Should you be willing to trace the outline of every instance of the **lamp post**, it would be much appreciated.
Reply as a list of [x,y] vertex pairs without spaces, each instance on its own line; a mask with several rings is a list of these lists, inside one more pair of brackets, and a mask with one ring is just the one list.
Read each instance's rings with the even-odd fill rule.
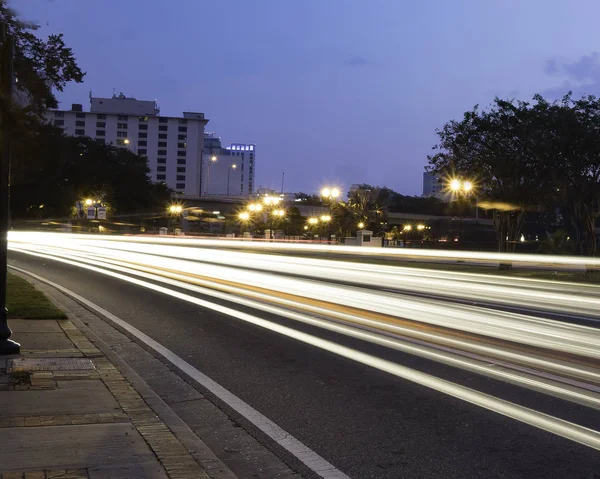
[[169,226],[172,226],[173,217],[177,217],[182,214],[183,208],[181,205],[177,204],[172,204],[168,206],[169,220]]
[[227,186],[227,194],[228,198],[230,194],[230,173],[232,169],[236,169],[237,167],[237,165],[235,164],[231,164],[228,169]]
[[208,164],[207,165],[207,177],[205,189],[205,195],[208,196],[209,192],[210,171],[210,168],[211,164],[216,163],[218,159],[216,155],[212,155]]
[[[458,178],[454,178],[449,181],[448,189],[455,195],[459,197],[468,197],[472,194],[474,190],[474,186],[473,182],[469,180],[465,180]],[[463,219],[462,214],[463,213],[459,212],[459,238],[458,236],[459,247],[463,246],[462,245],[462,239]],[[478,220],[478,198],[476,195],[476,220]]]
[[0,355],[18,354],[20,350],[20,344],[9,339],[12,333],[8,325],[8,311],[6,307],[7,291],[7,257],[9,214],[9,198],[10,142],[10,131],[11,126],[10,111],[12,107],[13,87],[13,58],[14,40],[6,30],[6,26],[2,25],[0,33],[2,41],[0,59],[0,91],[3,101],[0,105],[0,137],[1,141],[0,160]]
[[270,223],[270,238],[272,242],[274,238],[273,232],[274,220],[277,219],[282,219],[285,215],[285,210],[281,209],[276,209],[271,212]]
[[[321,215],[321,220],[329,224],[327,231],[328,235],[328,241],[332,240],[331,239],[331,228],[330,226],[332,218],[331,202],[337,199],[340,195],[340,190],[335,187],[325,187],[320,191],[321,198],[325,201],[329,208],[329,214]],[[322,218],[329,218],[325,220]]]

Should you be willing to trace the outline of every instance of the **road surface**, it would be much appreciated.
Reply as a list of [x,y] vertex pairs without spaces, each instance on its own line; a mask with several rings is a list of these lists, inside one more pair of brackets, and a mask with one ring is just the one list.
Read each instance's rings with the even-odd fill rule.
[[597,477],[600,470],[600,329],[600,287],[336,261],[203,248],[202,243],[169,241],[166,245],[132,238],[58,236],[38,233],[10,235],[10,265],[50,280],[87,299],[140,330],[242,400],[347,476],[355,478],[447,477]]

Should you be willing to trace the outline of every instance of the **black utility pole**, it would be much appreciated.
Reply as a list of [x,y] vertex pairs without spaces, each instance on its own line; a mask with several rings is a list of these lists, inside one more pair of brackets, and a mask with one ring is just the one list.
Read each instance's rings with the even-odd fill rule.
[[20,354],[20,345],[9,339],[12,333],[8,325],[7,318],[8,312],[6,307],[7,291],[7,254],[9,218],[9,199],[10,155],[10,130],[12,123],[10,119],[13,94],[13,51],[14,47],[13,40],[7,31],[6,24],[1,24],[0,29],[1,50],[0,57],[0,178],[0,355]]

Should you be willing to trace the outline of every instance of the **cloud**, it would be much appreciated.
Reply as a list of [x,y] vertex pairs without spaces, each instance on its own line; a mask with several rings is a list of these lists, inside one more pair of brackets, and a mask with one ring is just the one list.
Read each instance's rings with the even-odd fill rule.
[[347,64],[351,66],[362,66],[371,64],[372,62],[365,58],[360,56],[353,56],[348,60]]
[[589,54],[584,55],[572,61],[564,61],[556,58],[550,59],[546,62],[544,70],[547,75],[561,79],[561,84],[551,88],[543,92],[544,95],[553,98],[560,98],[570,90],[573,91],[575,97],[588,94],[600,95],[600,53],[594,51]]

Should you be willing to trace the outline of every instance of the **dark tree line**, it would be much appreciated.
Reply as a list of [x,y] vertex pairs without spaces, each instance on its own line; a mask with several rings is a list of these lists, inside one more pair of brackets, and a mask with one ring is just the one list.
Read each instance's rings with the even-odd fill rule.
[[563,209],[576,236],[581,254],[594,256],[597,249],[595,231],[596,219],[600,213],[600,100],[592,95],[574,100],[569,93],[559,101],[549,102],[539,95],[535,95],[532,102],[509,101],[496,98],[489,109],[481,110],[477,106],[464,114],[463,119],[450,121],[438,131],[439,143],[433,148],[437,152],[429,158],[431,169],[450,175],[463,175],[475,179],[479,189],[479,195],[492,211],[500,251],[512,251],[521,232],[528,213],[557,209]]

